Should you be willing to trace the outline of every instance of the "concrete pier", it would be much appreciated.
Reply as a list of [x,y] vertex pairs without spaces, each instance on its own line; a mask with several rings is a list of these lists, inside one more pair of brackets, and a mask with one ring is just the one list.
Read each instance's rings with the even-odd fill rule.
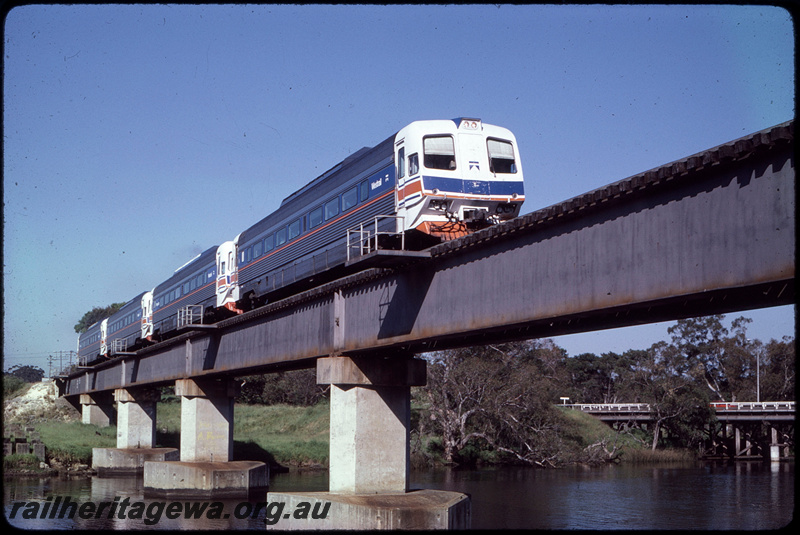
[[234,400],[239,391],[239,383],[229,380],[205,380],[184,379],[176,381],[175,392],[181,399],[180,461],[144,462],[144,491],[150,495],[167,496],[226,497],[240,496],[245,497],[257,489],[267,490],[268,484],[268,467],[264,462],[250,461],[232,461]]
[[[285,503],[285,513],[276,517],[273,529],[305,530],[310,529],[436,529],[468,528],[470,524],[470,501],[467,495],[455,492],[424,490],[408,492],[409,462],[410,386],[423,386],[426,382],[426,361],[396,356],[387,358],[338,356],[317,359],[317,383],[331,385],[331,392],[329,492],[267,493],[267,503]],[[325,518],[320,517],[328,504],[328,512]]]
[[101,392],[103,393],[80,394],[80,401],[82,417],[82,423],[96,425],[100,427],[107,427],[116,423],[116,416],[113,397],[110,392]]
[[355,359],[347,357],[318,358],[317,377],[318,383],[331,385],[330,421],[330,492],[360,494],[407,492],[409,464],[410,393],[410,385],[424,385],[426,381],[425,361],[405,359]]
[[157,402],[160,398],[160,392],[155,389],[115,389],[114,398],[117,403],[117,448],[151,448],[155,445],[156,423],[156,408]]
[[181,397],[181,421],[180,448],[182,461],[196,461],[223,462],[232,459],[234,401],[240,390],[238,382],[227,380],[202,380],[182,379],[175,382],[175,394]]

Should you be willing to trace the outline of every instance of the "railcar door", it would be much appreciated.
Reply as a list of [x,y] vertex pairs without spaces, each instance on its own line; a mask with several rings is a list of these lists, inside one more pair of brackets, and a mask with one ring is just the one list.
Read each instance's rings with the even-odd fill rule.
[[464,192],[473,195],[486,195],[488,201],[489,189],[489,181],[491,176],[487,154],[485,137],[482,133],[480,120],[463,120],[459,128],[458,135],[458,141],[460,152],[460,164],[462,171],[462,177],[464,181]]
[[395,214],[401,218],[396,221],[395,232],[402,232],[410,228],[411,221],[410,220],[407,203],[408,199],[408,193],[407,188],[410,176],[409,171],[406,167],[406,153],[405,140],[401,139],[395,143],[395,152],[394,156],[395,168]]
[[236,254],[236,245],[235,241],[227,241],[220,245],[218,249],[216,258],[217,268],[216,293],[217,300],[216,307],[225,307],[236,312],[236,303],[239,299],[238,268]]

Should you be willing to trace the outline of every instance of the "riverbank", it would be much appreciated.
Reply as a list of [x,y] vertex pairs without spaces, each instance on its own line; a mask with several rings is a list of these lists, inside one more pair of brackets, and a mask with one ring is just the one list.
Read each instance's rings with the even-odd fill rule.
[[[265,405],[236,404],[233,458],[266,462],[274,472],[303,469],[327,469],[329,460],[329,403],[325,400],[313,406]],[[27,457],[4,460],[5,475],[91,474],[92,447],[112,448],[116,446],[116,426],[100,427],[81,423],[79,413],[64,401],[55,397],[48,383],[31,385],[4,403],[4,425],[18,423],[35,427],[46,447],[47,461],[40,466]],[[601,464],[612,459],[616,462],[670,462],[693,459],[692,454],[684,451],[664,450],[652,452],[630,436],[620,435],[598,420],[579,411],[564,411],[562,438],[566,461],[561,464]],[[156,445],[160,447],[180,447],[180,404],[177,398],[166,397],[157,407]],[[411,452],[412,465],[418,467],[443,465],[438,437],[427,435],[420,436],[412,430]],[[462,464],[487,465],[502,461],[497,454],[489,449],[473,448],[462,460]]]

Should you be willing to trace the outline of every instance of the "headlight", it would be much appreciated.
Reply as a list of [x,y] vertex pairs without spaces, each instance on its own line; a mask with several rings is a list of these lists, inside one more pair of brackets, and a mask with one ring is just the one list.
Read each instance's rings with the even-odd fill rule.
[[513,213],[515,209],[514,205],[510,204],[498,204],[496,209],[496,213],[499,214]]

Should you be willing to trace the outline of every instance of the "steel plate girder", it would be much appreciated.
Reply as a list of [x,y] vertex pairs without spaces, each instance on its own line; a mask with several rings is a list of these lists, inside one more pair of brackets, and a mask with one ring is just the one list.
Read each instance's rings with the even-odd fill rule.
[[[702,179],[672,187],[669,183],[629,202],[611,202],[580,215],[510,234],[440,257],[364,286],[345,291],[346,352],[386,345],[411,344],[447,336],[466,335],[557,321],[564,318],[635,307],[640,317],[621,319],[616,326],[648,322],[647,306],[677,299],[691,300],[728,289],[733,296],[740,289],[775,283],[772,304],[793,303],[793,288],[781,288],[793,285],[795,232],[794,215],[794,167],[789,150],[769,161],[750,161],[748,167],[732,166],[705,173]],[[766,305],[733,298],[728,302],[697,311],[696,316],[715,310],[745,309]]]

